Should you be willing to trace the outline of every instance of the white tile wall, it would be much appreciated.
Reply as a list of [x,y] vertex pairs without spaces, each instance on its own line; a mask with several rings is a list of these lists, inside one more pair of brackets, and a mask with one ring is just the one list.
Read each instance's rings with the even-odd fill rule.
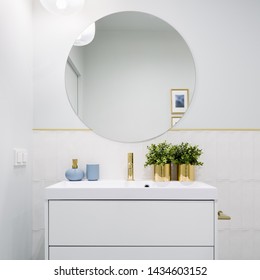
[[199,145],[204,151],[202,159],[205,165],[196,169],[197,180],[206,182],[217,187],[219,194],[218,208],[224,211],[233,218],[229,221],[218,221],[219,259],[260,259],[260,131],[169,131],[164,135],[150,141],[139,143],[120,143],[107,140],[96,135],[90,131],[34,131],[34,140],[33,181],[33,258],[43,258],[44,227],[43,192],[46,186],[64,179],[64,173],[71,165],[71,158],[79,158],[79,167],[85,170],[85,163],[96,162],[100,164],[100,179],[125,179],[127,175],[127,152],[134,152],[135,174],[135,179],[152,179],[152,168],[144,168],[145,156],[148,145],[166,140],[175,144],[185,141]]

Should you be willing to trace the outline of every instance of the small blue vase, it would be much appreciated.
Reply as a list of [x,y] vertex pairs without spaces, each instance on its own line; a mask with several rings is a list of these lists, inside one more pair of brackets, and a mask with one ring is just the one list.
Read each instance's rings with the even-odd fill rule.
[[86,167],[86,176],[87,180],[92,181],[97,181],[99,178],[99,164],[87,164]]
[[78,168],[78,161],[77,159],[73,159],[72,162],[72,168],[67,170],[65,173],[65,177],[70,181],[80,181],[82,180],[84,176],[84,172]]

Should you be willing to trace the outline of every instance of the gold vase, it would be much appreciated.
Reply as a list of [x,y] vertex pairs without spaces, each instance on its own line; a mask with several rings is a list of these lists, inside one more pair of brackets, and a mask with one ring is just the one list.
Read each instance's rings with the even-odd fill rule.
[[182,164],[177,166],[177,175],[178,181],[194,181],[195,179],[195,167],[194,165],[186,164]]
[[154,165],[154,180],[160,182],[166,181],[170,181],[171,177],[171,164],[167,164],[163,165]]

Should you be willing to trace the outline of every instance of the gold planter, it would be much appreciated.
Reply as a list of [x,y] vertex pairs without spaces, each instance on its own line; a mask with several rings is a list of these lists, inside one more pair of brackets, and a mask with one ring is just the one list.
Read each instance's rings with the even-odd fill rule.
[[194,181],[195,179],[195,167],[194,165],[186,164],[182,164],[177,166],[177,175],[178,181]]
[[171,164],[167,164],[163,165],[154,165],[154,180],[160,182],[166,181],[170,181],[171,177]]

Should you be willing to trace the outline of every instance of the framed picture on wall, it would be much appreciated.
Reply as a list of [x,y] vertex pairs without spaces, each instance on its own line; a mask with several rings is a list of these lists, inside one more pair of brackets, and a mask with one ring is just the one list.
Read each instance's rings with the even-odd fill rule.
[[171,89],[171,113],[174,114],[184,114],[187,109],[189,105],[189,90],[187,89]]

